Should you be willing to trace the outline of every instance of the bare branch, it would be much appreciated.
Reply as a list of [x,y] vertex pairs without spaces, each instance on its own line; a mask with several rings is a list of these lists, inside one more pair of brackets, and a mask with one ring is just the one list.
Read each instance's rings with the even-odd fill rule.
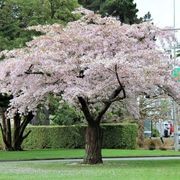
[[[100,121],[102,117],[108,109],[112,103],[113,101],[114,103],[114,101],[123,89],[122,88],[120,85],[117,89],[115,89],[109,98],[106,102],[103,107],[99,112],[95,119],[96,122],[100,122]],[[126,98],[124,97],[124,96],[120,98],[122,99]]]
[[[26,74],[31,74],[44,75],[51,76],[51,74],[46,72],[36,71],[33,72],[32,69],[34,66],[35,65],[31,64],[27,71],[23,72]],[[21,75],[22,74],[18,75],[21,76]]]
[[126,95],[124,87],[121,82],[117,71],[118,68],[116,63],[115,68],[115,72],[117,80],[119,84],[122,89],[123,93],[123,96],[125,99]]
[[28,137],[28,136],[31,132],[31,130],[29,130],[22,138],[23,140]]
[[94,123],[92,115],[89,109],[88,104],[84,98],[80,96],[79,95],[78,99],[81,105],[81,110],[82,110],[85,117],[88,122],[88,123],[93,125]]
[[[117,71],[118,68],[116,64],[115,66],[115,72],[114,70],[119,86],[118,85],[117,89],[114,90],[109,98],[110,99],[108,99],[104,101],[102,102],[104,102],[104,106],[103,107],[99,112],[95,119],[96,122],[100,122],[102,117],[106,112],[112,103],[118,100],[122,100],[122,99],[126,98],[126,95],[124,87],[121,82]],[[119,95],[121,91],[123,92],[123,96],[119,97],[118,95]]]

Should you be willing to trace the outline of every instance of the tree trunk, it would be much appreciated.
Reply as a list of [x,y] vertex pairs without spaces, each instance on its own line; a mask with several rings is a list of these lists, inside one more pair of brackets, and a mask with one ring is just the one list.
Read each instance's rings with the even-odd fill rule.
[[28,124],[31,120],[33,118],[33,114],[31,112],[25,117],[24,118],[24,119],[21,123],[21,118],[19,114],[17,113],[14,117],[14,130],[13,135],[11,131],[11,126],[10,119],[6,118],[5,113],[6,112],[1,110],[2,118],[2,125],[0,122],[1,133],[2,131],[2,136],[4,144],[4,149],[7,151],[20,151],[22,150],[21,146],[23,141],[30,133],[30,131],[28,132],[24,135],[24,131]]
[[85,154],[84,163],[89,164],[96,164],[103,163],[102,158],[101,150],[102,142],[102,130],[99,124],[100,123],[95,123],[92,125],[88,125],[88,126],[86,130],[85,143],[86,141],[85,148]]
[[17,113],[14,118],[14,127],[13,142],[13,149],[16,151],[21,151],[22,150],[20,141],[22,137],[20,137],[20,133],[21,123],[21,119],[18,113]]
[[85,143],[86,141],[85,148],[85,154],[84,163],[89,164],[98,164],[103,163],[102,158],[101,150],[102,144],[102,140],[103,136],[101,126],[100,128],[100,123],[104,114],[105,114],[108,109],[112,103],[120,93],[122,90],[123,95],[124,96],[120,98],[123,99],[127,96],[126,95],[124,87],[120,81],[117,71],[117,66],[115,66],[115,74],[117,78],[119,85],[112,93],[109,97],[109,99],[105,102],[104,103],[103,107],[100,109],[96,116],[94,116],[94,115],[90,110],[88,102],[84,97],[78,96],[79,103],[81,104],[81,109],[88,123],[88,126],[86,130]]
[[23,121],[21,123],[21,118],[19,114],[17,113],[14,118],[14,127],[13,142],[13,149],[16,151],[21,151],[23,150],[21,146],[24,139],[27,138],[27,137],[30,133],[32,131],[27,132],[24,136],[24,131],[28,124],[32,119],[33,118],[33,114],[31,112],[26,116],[25,116]]
[[140,119],[138,121],[138,144],[140,148],[143,148],[144,146],[144,118],[140,117]]
[[2,125],[0,122],[1,133],[2,131],[2,136],[4,144],[4,149],[8,151],[12,151],[13,149],[12,145],[11,132],[11,126],[10,119],[7,119],[5,113],[6,113],[4,109],[2,107],[0,110],[1,111],[2,123]]

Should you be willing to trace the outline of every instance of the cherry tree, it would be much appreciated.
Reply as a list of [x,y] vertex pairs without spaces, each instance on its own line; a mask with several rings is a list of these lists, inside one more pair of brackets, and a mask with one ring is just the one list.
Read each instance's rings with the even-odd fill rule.
[[146,23],[130,25],[122,24],[115,19],[110,17],[101,18],[100,16],[95,14],[90,11],[82,10],[84,15],[80,20],[69,23],[65,28],[57,24],[51,25],[30,27],[30,29],[34,29],[45,33],[45,35],[38,37],[28,43],[26,48],[9,51],[3,51],[0,55],[6,56],[5,60],[0,62],[0,92],[12,95],[14,97],[10,101],[10,105],[8,109],[8,117],[13,117],[17,112],[22,115],[31,112],[35,113],[38,104],[43,103],[49,93],[62,95],[63,99],[75,106],[81,109],[87,122],[85,151],[86,155],[84,159],[84,163],[94,164],[98,163],[102,163],[101,147],[102,139],[102,132],[100,125],[103,116],[114,101],[120,101],[125,99],[131,112],[137,117],[138,111],[135,99],[140,94],[152,94],[157,87],[165,90],[177,100],[179,99],[179,85],[171,76],[172,67],[170,57],[164,52],[163,45],[171,44],[174,40],[172,35],[156,27],[150,23]]

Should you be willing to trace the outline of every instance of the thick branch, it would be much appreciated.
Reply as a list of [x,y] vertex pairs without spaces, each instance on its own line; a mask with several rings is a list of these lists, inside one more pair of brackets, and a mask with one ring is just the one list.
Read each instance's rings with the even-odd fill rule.
[[[29,69],[24,72],[26,74],[30,74],[43,75],[51,76],[51,74],[46,72],[47,73],[39,71],[34,71],[33,73],[32,69],[34,66],[32,63],[29,68],[27,68]],[[21,76],[20,74],[19,76]]]
[[0,127],[3,139],[3,140],[6,144],[6,138],[4,130],[1,123],[0,122]]
[[[126,95],[124,87],[121,82],[117,71],[117,65],[115,65],[115,73],[119,86],[117,89],[115,89],[111,95],[108,100],[106,100],[103,107],[95,119],[95,121],[99,123],[101,120],[103,116],[106,112],[112,103],[117,100],[121,100],[125,98],[126,96]],[[123,96],[122,97],[118,97],[118,96],[122,90],[123,94]]]
[[10,147],[12,145],[7,141],[6,136],[6,134],[3,128],[1,123],[0,122],[0,127],[2,134],[3,141],[6,146],[6,147]]
[[28,123],[32,120],[33,116],[32,112],[29,112],[27,116],[26,118],[25,116],[25,118],[21,125],[20,126],[20,130],[19,134],[22,138],[23,134],[23,133]]
[[28,136],[31,132],[31,130],[30,130],[22,137],[22,141],[23,140],[28,137]]
[[[95,119],[96,122],[100,122],[102,117],[106,112],[112,103],[114,99],[118,98],[117,97],[123,89],[123,88],[124,87],[120,86],[116,89],[115,89],[109,98],[106,102],[103,107],[98,114]],[[124,96],[122,97],[120,98],[123,99],[126,97]]]
[[81,110],[82,110],[84,115],[86,119],[89,124],[93,124],[94,123],[93,118],[90,111],[87,103],[85,99],[84,98],[79,96],[78,99],[81,105]]
[[123,93],[123,96],[125,99],[126,95],[124,87],[121,82],[117,71],[117,65],[115,65],[115,72],[117,80],[119,84],[122,89]]

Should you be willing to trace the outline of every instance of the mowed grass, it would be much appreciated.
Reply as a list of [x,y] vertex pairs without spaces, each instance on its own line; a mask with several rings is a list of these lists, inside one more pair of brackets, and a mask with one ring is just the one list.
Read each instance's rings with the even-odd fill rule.
[[[37,150],[14,152],[0,151],[0,160],[23,160],[42,159],[49,159],[68,158],[83,158],[85,153],[84,150],[85,149],[47,149],[45,150]],[[159,150],[130,150],[110,149],[103,149],[102,152],[103,157],[115,157],[138,156],[136,157],[143,156],[159,156],[180,155],[180,152],[176,152],[172,150],[163,151]]]
[[117,161],[105,162],[101,165],[85,165],[75,162],[68,162],[64,163],[60,162],[47,162],[49,161],[41,162],[37,161],[29,162],[0,162],[0,179],[5,180],[55,180],[105,180],[155,180],[180,180],[180,160],[154,160],[150,161],[149,159],[144,161]]

